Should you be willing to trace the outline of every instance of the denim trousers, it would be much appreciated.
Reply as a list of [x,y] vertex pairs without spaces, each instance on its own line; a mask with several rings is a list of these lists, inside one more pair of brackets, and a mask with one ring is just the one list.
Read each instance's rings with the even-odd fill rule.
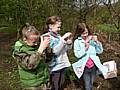
[[83,75],[83,77],[85,85],[85,90],[92,90],[94,80],[96,76],[96,72],[97,68],[98,67],[94,66],[91,68],[85,67]]
[[63,69],[56,71],[52,72],[52,74],[50,76],[51,80],[51,84],[52,88],[51,90],[64,90],[64,73],[65,69]]

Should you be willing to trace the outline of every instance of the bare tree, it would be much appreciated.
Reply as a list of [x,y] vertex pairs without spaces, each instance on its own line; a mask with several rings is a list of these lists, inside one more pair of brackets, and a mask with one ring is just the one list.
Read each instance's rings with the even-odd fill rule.
[[104,5],[106,5],[111,16],[112,17],[111,20],[114,25],[117,29],[120,29],[120,12],[117,11],[117,9],[115,9],[111,2],[113,0],[109,0],[107,5],[105,2]]

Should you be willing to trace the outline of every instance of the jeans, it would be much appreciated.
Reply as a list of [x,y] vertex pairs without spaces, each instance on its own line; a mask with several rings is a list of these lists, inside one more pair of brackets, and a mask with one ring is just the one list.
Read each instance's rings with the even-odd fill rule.
[[85,67],[83,75],[83,77],[85,85],[85,90],[92,90],[93,84],[96,74],[97,67],[95,66],[91,67],[93,68],[89,68]]
[[60,69],[62,70],[52,72],[51,77],[51,83],[52,89],[50,90],[64,90],[64,73],[65,69]]

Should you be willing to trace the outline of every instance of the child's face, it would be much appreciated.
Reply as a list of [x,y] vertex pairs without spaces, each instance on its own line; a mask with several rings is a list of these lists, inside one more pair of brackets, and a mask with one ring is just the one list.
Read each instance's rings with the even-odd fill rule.
[[57,22],[54,24],[50,26],[52,27],[50,27],[53,32],[57,33],[59,30],[60,32],[61,22]]
[[25,41],[27,45],[31,46],[35,46],[38,45],[39,37],[39,35],[30,35],[28,39],[25,40],[27,41]]
[[84,31],[81,35],[83,37],[89,36],[88,35],[88,29],[86,27]]

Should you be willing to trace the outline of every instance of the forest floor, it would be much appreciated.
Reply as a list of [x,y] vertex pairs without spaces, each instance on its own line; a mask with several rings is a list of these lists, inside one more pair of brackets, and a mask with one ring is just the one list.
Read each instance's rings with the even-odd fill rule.
[[[16,33],[6,33],[0,32],[0,90],[21,90],[19,78],[19,75],[17,69],[17,65],[15,61],[12,57],[11,55],[12,53],[12,48],[15,42],[16,38]],[[94,90],[120,90],[120,41],[116,42],[117,41],[107,42],[107,40],[104,40],[103,44],[104,48],[105,48],[104,53],[103,52],[100,56],[100,58],[102,61],[103,62],[111,60],[115,60],[117,64],[118,73],[118,77],[117,78],[113,78],[111,79],[105,80],[101,77],[98,76],[95,81],[94,86]],[[72,82],[67,88],[69,88],[66,90],[83,90],[79,88],[80,89],[75,89],[75,87]],[[79,83],[78,81],[77,85]]]

